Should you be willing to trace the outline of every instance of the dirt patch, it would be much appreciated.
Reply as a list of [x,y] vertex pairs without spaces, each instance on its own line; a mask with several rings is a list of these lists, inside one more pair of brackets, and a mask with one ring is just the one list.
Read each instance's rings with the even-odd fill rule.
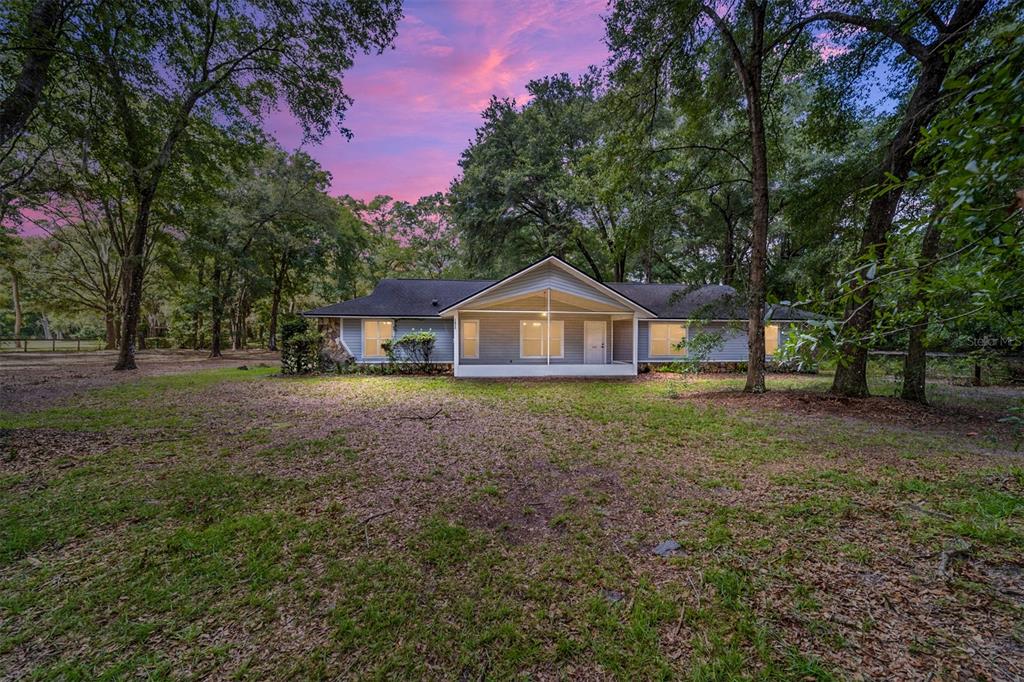
[[971,438],[996,433],[1004,435],[1009,433],[1008,428],[997,420],[1003,416],[984,412],[922,405],[893,397],[875,396],[864,398],[849,398],[812,390],[774,390],[758,395],[729,390],[725,391],[707,391],[681,395],[676,399],[721,407],[771,411],[782,411],[800,415],[827,416],[919,430],[950,433]]
[[623,504],[626,493],[616,472],[592,466],[572,467],[557,466],[546,460],[538,459],[503,475],[496,483],[477,492],[461,506],[459,517],[469,525],[494,531],[511,544],[536,542],[564,534],[571,517],[593,513],[600,519],[599,524],[604,527],[613,515],[608,507],[614,502]]
[[116,351],[102,351],[75,353],[0,353],[0,411],[25,412],[46,408],[68,401],[89,390],[147,377],[229,367],[271,365],[276,366],[279,362],[279,354],[265,351],[233,351],[225,353],[222,358],[210,359],[206,351],[170,350],[140,351],[137,355],[138,370],[115,372]]

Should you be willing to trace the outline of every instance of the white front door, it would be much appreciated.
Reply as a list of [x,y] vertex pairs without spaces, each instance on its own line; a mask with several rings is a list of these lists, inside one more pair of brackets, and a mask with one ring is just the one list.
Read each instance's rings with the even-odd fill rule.
[[588,321],[584,322],[585,326],[584,335],[585,355],[584,360],[586,364],[604,364],[606,361],[605,346],[606,342],[606,323],[603,321]]

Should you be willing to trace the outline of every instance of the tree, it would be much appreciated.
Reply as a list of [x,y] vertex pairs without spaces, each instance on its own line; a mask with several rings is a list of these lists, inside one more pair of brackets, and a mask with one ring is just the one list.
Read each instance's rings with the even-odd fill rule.
[[149,234],[152,211],[168,169],[180,161],[180,146],[196,116],[204,115],[227,124],[256,120],[268,109],[284,101],[312,140],[324,136],[344,115],[350,101],[342,86],[342,73],[352,65],[356,52],[381,51],[392,42],[401,12],[397,0],[352,3],[339,0],[316,0],[299,5],[289,0],[270,0],[257,5],[241,0],[225,0],[209,5],[184,5],[166,0],[149,0],[143,3],[104,3],[83,19],[82,39],[76,46],[83,54],[86,77],[114,107],[113,125],[130,169],[130,186],[136,211],[124,272],[125,284],[120,353],[115,369],[133,369],[136,331],[142,295],[143,275],[142,263]]
[[[914,151],[924,129],[947,101],[942,92],[943,81],[986,8],[986,0],[961,0],[948,9],[948,19],[931,3],[891,3],[885,6],[854,4],[854,12],[823,11],[807,19],[805,23],[828,22],[836,31],[835,41],[849,40],[852,55],[877,53],[879,38],[888,41],[913,64],[916,74],[909,96],[895,117],[895,129],[885,146],[880,163],[866,185],[881,188],[871,200],[857,253],[863,261],[879,262],[884,259],[887,241],[902,194],[902,184],[912,171]],[[846,396],[866,396],[868,392],[866,375],[868,347],[863,340],[870,332],[875,310],[873,282],[857,277],[851,282],[856,294],[850,296],[843,314],[844,331],[849,340],[842,344],[832,391]]]
[[452,212],[470,268],[480,273],[493,275],[515,270],[548,254],[571,258],[577,255],[598,281],[609,279],[607,262],[595,249],[596,244],[584,233],[591,229],[599,229],[607,217],[584,191],[586,179],[576,177],[583,169],[585,156],[596,147],[601,131],[601,121],[597,104],[603,88],[601,75],[593,70],[574,82],[565,74],[532,81],[526,85],[532,101],[520,108],[512,99],[492,99],[482,115],[484,123],[476,132],[475,141],[464,151],[459,163],[464,175],[451,186]]
[[5,25],[15,27],[10,34],[9,43],[15,52],[23,55],[20,64],[12,78],[13,83],[4,89],[4,95],[0,103],[0,148],[5,146],[28,127],[30,119],[42,100],[44,92],[52,77],[51,65],[58,52],[56,47],[61,41],[73,4],[64,0],[36,0],[23,15],[23,3],[13,3],[5,13]]
[[[745,391],[759,393],[765,390],[765,357],[764,324],[768,238],[770,214],[768,136],[765,113],[784,83],[784,70],[801,56],[807,58],[810,41],[804,29],[810,3],[745,0],[733,9],[691,1],[666,4],[658,0],[620,0],[608,21],[608,37],[618,69],[646,73],[650,78],[648,107],[657,108],[667,73],[677,98],[687,91],[684,84],[718,96],[707,104],[713,107],[729,102],[724,64],[729,64],[740,86],[738,96],[743,103],[747,124],[749,164],[746,168],[751,184],[750,272],[747,290],[748,318],[748,370]],[[694,148],[708,147],[697,143]]]
[[0,259],[11,280],[12,294],[12,303],[14,311],[14,318],[13,335],[15,339],[15,348],[21,348],[20,338],[23,318],[22,313],[21,293],[19,286],[19,281],[21,277],[21,267],[22,245],[21,240],[0,226]]
[[271,284],[271,302],[268,335],[268,349],[277,350],[277,330],[282,298],[288,287],[299,288],[331,264],[352,259],[362,242],[360,234],[347,231],[351,224],[343,221],[340,206],[326,194],[331,176],[305,153],[297,152],[289,156],[278,153],[272,156],[270,172],[265,184],[266,195],[261,201],[260,213],[264,216],[267,228],[257,241],[260,250],[269,256],[263,260],[263,268]]

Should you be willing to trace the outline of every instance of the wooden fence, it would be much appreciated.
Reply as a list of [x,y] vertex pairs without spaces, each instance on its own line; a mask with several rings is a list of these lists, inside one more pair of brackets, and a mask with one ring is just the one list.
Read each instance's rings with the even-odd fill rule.
[[59,339],[19,338],[9,337],[0,339],[0,353],[15,352],[70,352],[102,350],[105,346],[105,340],[93,338],[87,339]]

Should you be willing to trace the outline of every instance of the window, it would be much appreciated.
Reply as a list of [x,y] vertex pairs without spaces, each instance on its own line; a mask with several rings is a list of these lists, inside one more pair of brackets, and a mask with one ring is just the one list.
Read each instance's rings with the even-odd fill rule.
[[553,320],[549,322],[550,327],[549,346],[549,353],[552,358],[564,358],[564,324],[562,320]]
[[552,358],[564,358],[564,322],[560,320],[549,321],[541,320],[520,320],[520,358],[546,358],[544,343],[545,328],[550,328],[548,343],[548,349]]
[[363,321],[363,353],[364,357],[384,357],[385,354],[381,345],[381,342],[389,340],[393,337],[393,320],[370,320],[368,319]]
[[677,347],[680,342],[686,339],[686,329],[683,323],[655,323],[651,322],[649,326],[649,357],[682,356],[686,354],[685,347],[681,349]]
[[780,335],[779,326],[774,324],[765,325],[765,351],[766,355],[774,355],[778,350]]
[[461,341],[460,350],[462,358],[479,358],[479,320],[460,320],[461,332]]

